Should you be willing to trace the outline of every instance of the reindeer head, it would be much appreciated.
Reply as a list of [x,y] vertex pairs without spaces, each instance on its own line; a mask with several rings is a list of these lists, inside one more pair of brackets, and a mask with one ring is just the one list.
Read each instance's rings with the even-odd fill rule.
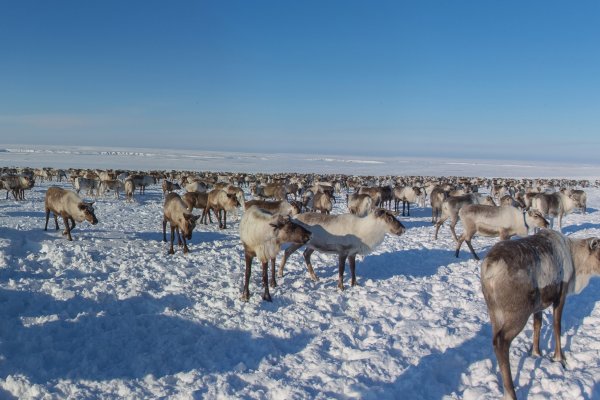
[[292,216],[301,213],[302,209],[302,203],[298,201],[293,200],[289,202],[291,206],[291,214]]
[[194,228],[195,228],[197,220],[200,218],[200,215],[195,215],[186,213],[185,215],[184,213],[184,222],[183,226],[180,226],[181,232],[187,241],[192,239],[192,233]]
[[600,275],[600,238],[592,237],[587,239],[583,239],[583,243],[586,247],[586,249],[581,249],[577,252],[582,256],[580,265],[577,266],[578,272],[584,275]]
[[549,223],[544,217],[538,210],[530,210],[525,213],[525,221],[530,228],[549,228]]
[[279,242],[284,243],[304,244],[310,240],[311,232],[291,220],[289,216],[286,217],[279,215],[274,222],[270,223],[270,226],[274,228],[274,232]]
[[373,213],[375,217],[385,223],[390,233],[398,235],[402,235],[406,229],[400,221],[396,217],[391,211],[382,208],[378,208]]
[[584,206],[583,202],[582,202],[580,197],[572,194],[571,193],[568,197],[572,200],[577,208],[583,208]]
[[230,210],[238,207],[240,207],[240,203],[235,193],[227,193],[227,203],[228,207],[225,207]]
[[85,220],[86,220],[93,225],[97,224],[98,222],[94,212],[93,202],[87,203],[89,202],[82,202],[78,204],[78,206],[79,210],[83,211]]

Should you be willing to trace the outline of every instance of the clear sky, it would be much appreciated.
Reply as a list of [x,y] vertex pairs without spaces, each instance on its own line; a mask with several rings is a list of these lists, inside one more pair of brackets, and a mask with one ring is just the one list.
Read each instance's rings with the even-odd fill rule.
[[0,0],[0,143],[95,145],[122,147],[146,147],[263,152],[287,152],[395,156],[452,156],[478,158],[529,159],[594,162],[599,160],[600,140],[600,2],[596,1],[359,1],[260,1],[126,1],[54,1]]

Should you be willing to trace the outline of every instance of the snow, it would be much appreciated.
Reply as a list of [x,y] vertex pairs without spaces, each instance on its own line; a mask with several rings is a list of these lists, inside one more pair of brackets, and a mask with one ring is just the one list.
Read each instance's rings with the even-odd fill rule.
[[[344,398],[385,399],[494,399],[502,396],[501,381],[491,343],[491,329],[479,282],[479,265],[464,248],[458,260],[454,256],[454,243],[447,225],[441,228],[439,241],[434,241],[429,208],[413,208],[411,217],[400,217],[408,232],[399,237],[388,236],[375,252],[357,261],[358,286],[350,288],[347,270],[345,292],[337,290],[337,257],[315,252],[312,257],[319,282],[310,281],[300,251],[291,256],[277,288],[271,290],[272,304],[261,300],[259,265],[254,264],[248,304],[240,301],[244,264],[239,235],[239,218],[234,217],[228,230],[219,230],[216,225],[198,225],[186,256],[178,247],[174,256],[167,255],[168,245],[162,242],[162,190],[154,184],[132,204],[106,196],[95,203],[99,225],[78,224],[69,243],[58,230],[44,231],[43,196],[50,182],[37,183],[22,202],[0,198],[0,379],[0,398],[244,398],[263,399]],[[486,168],[507,176],[544,176],[544,164],[522,169],[523,162],[481,162],[437,160],[390,160],[335,156],[246,155],[233,153],[200,153],[148,150],[70,149],[68,154],[40,146],[1,147],[0,165],[119,167],[134,169],[169,169],[274,171],[319,168],[326,172],[382,174],[415,172],[422,165],[427,174],[444,174],[450,163],[468,176],[485,175]],[[533,331],[530,323],[511,345],[511,365],[519,398],[600,398],[600,280],[593,280],[580,295],[569,297],[564,312],[562,341],[569,366],[565,369],[550,360],[553,348],[550,310],[545,312],[541,338],[542,358],[528,356]],[[600,189],[589,188],[587,215],[573,213],[564,218],[564,233],[579,237],[600,236]],[[547,167],[559,177],[599,177],[597,167],[572,165]],[[482,257],[496,240],[476,235],[472,244]],[[345,212],[345,201],[337,202],[334,213]],[[388,171],[395,164],[404,171]]]

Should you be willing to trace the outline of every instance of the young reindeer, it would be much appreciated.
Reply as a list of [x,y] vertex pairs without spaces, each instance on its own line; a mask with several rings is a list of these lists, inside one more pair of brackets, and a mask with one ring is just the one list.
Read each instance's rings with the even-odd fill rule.
[[542,193],[537,195],[532,199],[531,208],[538,210],[544,215],[548,215],[550,218],[550,226],[553,228],[554,217],[558,217],[558,230],[562,231],[562,220],[563,216],[571,212],[576,208],[583,208],[582,204],[572,196],[571,196],[558,192],[550,194],[546,194]]
[[268,276],[268,262],[271,261],[271,286],[276,287],[275,270],[275,259],[283,243],[290,242],[295,244],[302,245],[308,241],[311,235],[309,231],[295,223],[286,216],[275,214],[260,208],[255,205],[248,208],[245,212],[240,223],[240,236],[244,249],[246,266],[244,280],[244,286],[242,296],[242,301],[248,301],[250,296],[249,287],[252,259],[257,256],[262,266],[262,278],[264,290],[263,300],[272,301],[269,291]]
[[555,348],[553,360],[565,364],[565,359],[560,343],[562,311],[568,294],[581,292],[587,285],[591,277],[600,274],[600,238],[576,239],[567,237],[553,230],[545,229],[537,234],[522,239],[502,241],[494,245],[482,263],[481,272],[481,284],[492,326],[493,345],[502,378],[504,390],[504,398],[517,399],[510,369],[509,354],[511,342],[523,329],[529,318],[533,313],[533,342],[532,355],[540,356],[539,340],[542,322],[542,310],[553,305],[553,325]]
[[430,194],[430,201],[432,209],[432,224],[436,224],[439,220],[441,216],[443,202],[448,198],[448,193],[440,186],[436,185],[433,189]]
[[162,186],[163,198],[169,193],[173,192],[175,190],[180,190],[181,186],[177,183],[172,182],[167,180],[168,179],[164,179],[162,183]]
[[547,220],[536,210],[531,210],[523,212],[512,206],[497,206],[471,204],[463,206],[459,211],[459,217],[463,224],[464,230],[458,241],[455,254],[457,258],[463,242],[466,242],[474,258],[479,261],[479,258],[472,246],[471,239],[477,232],[485,236],[492,237],[499,236],[501,240],[505,240],[515,235],[526,237],[532,227],[547,228],[549,224]]
[[227,229],[226,222],[227,212],[232,211],[240,205],[236,194],[228,193],[224,190],[220,189],[214,189],[208,193],[207,200],[207,204],[203,212],[201,221],[206,221],[206,216],[207,214],[210,220],[210,211],[212,210],[217,217],[220,229]]
[[491,196],[485,196],[478,194],[465,194],[467,195],[455,196],[451,196],[444,200],[441,207],[442,211],[440,219],[436,222],[434,240],[437,240],[438,234],[440,228],[449,217],[451,221],[450,226],[451,232],[456,242],[458,242],[458,238],[456,234],[455,227],[459,219],[459,210],[464,206],[471,204],[484,204],[496,206]]
[[[203,213],[206,207],[207,207],[208,193],[204,192],[186,192],[182,197],[183,202],[186,204],[188,213],[192,213],[194,208],[202,209]],[[212,224],[212,219],[209,213],[209,219]],[[200,221],[206,224],[206,220],[202,220]]]
[[407,216],[410,216],[410,203],[418,203],[422,199],[423,195],[421,188],[415,187],[406,186],[404,187],[398,187],[394,189],[394,207],[395,211],[399,211],[399,203],[402,202],[402,216],[405,216],[405,208],[407,208]]
[[181,245],[181,236],[183,236],[183,240],[184,254],[189,252],[186,240],[191,240],[192,236],[192,232],[195,227],[196,222],[199,217],[187,212],[187,206],[182,200],[180,196],[176,193],[170,193],[165,197],[163,224],[163,241],[166,242],[166,225],[169,221],[171,232],[169,254],[174,254],[173,244],[174,242],[174,235],[177,231],[178,241],[178,245]]
[[69,241],[72,241],[71,231],[75,228],[77,222],[82,223],[85,219],[94,226],[98,221],[94,213],[93,202],[83,202],[76,193],[55,186],[49,187],[45,195],[45,210],[46,214],[44,231],[47,231],[50,211],[53,213],[55,224],[55,230],[59,229],[57,217],[59,214],[63,219],[66,228],[62,235],[67,235]]

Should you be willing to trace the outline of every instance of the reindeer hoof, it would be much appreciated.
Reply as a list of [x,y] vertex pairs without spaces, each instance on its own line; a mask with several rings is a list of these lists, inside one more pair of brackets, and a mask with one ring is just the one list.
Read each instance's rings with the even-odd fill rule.
[[174,253],[174,249],[173,251],[172,249],[168,251],[168,254],[173,255]]
[[345,288],[343,284],[338,284],[338,288],[340,291],[344,291],[345,289]]
[[564,369],[567,369],[567,363],[565,357],[564,359],[564,355],[560,357],[554,357],[551,359],[555,362],[559,362]]
[[263,294],[263,300],[265,301],[272,302],[272,298],[271,298],[270,294]]
[[277,282],[275,280],[271,280],[270,283],[270,287],[273,288],[277,287]]
[[240,301],[247,302],[249,301],[249,292],[244,292],[244,294],[243,292],[240,298],[242,300]]

